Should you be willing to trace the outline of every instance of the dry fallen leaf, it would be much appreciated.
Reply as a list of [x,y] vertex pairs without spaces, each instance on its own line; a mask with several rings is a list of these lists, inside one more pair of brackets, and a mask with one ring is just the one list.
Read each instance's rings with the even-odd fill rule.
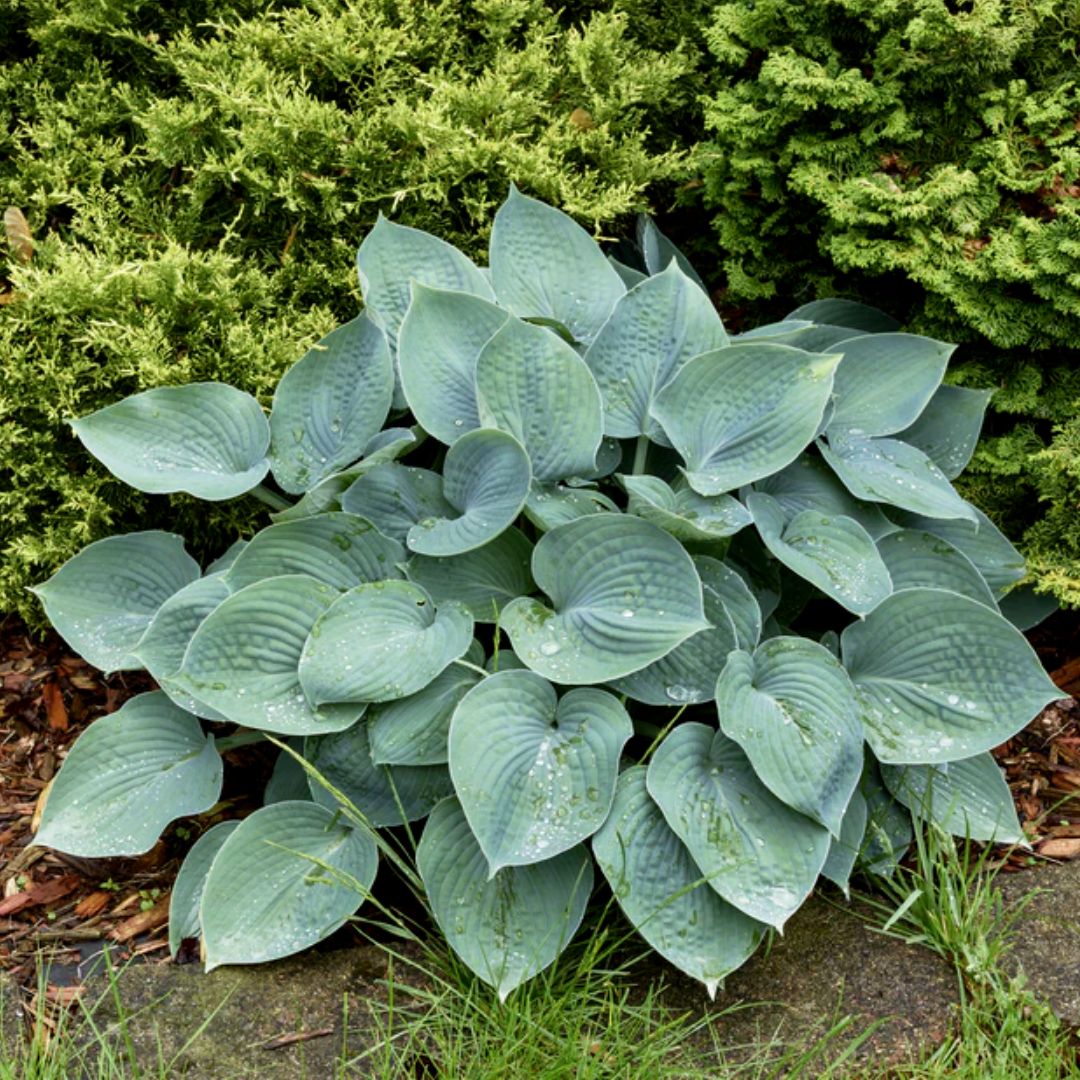
[[1068,859],[1080,856],[1080,838],[1059,838],[1044,841],[1038,848],[1038,853],[1049,858]]
[[3,219],[4,229],[8,243],[14,257],[21,262],[29,262],[33,254],[34,248],[32,234],[26,218],[21,209],[14,207],[8,207],[4,212]]
[[585,131],[593,129],[595,125],[592,117],[588,110],[581,107],[577,107],[569,114],[569,122],[580,130]]

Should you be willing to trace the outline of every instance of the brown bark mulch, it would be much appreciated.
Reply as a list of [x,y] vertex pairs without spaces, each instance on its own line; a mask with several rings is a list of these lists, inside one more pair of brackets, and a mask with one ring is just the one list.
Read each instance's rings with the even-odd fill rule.
[[[30,845],[47,787],[77,735],[94,719],[115,710],[133,695],[154,687],[143,673],[119,673],[107,678],[78,657],[55,634],[36,640],[17,620],[0,622],[0,967],[22,980],[33,978],[42,947],[51,950],[50,962],[60,971],[75,969],[66,981],[79,981],[79,964],[108,944],[119,961],[134,954],[164,961],[168,957],[166,931],[169,890],[185,851],[198,833],[224,816],[233,816],[259,805],[252,792],[235,793],[201,818],[170,827],[151,851],[136,859],[84,860]],[[1080,858],[1080,631],[1077,613],[1059,613],[1031,635],[1032,642],[1064,697],[1046,708],[1026,729],[994,751],[1007,776],[1031,849],[1010,852],[1003,867],[1008,873],[1042,861]],[[77,988],[54,985],[53,992],[62,996]]]

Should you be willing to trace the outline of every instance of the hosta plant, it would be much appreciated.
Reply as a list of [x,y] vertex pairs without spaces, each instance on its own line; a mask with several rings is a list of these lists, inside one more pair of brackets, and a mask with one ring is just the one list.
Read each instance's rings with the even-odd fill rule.
[[647,221],[639,233],[640,268],[612,261],[572,219],[513,190],[495,218],[487,268],[431,235],[380,219],[357,253],[365,313],[327,336],[283,377],[268,415],[244,392],[210,383],[145,391],[74,422],[84,446],[121,479],[148,493],[184,491],[209,501],[256,495],[274,510],[266,527],[202,569],[169,532],[135,532],[92,543],[36,590],[59,633],[103,670],[147,669],[160,687],[94,723],[73,747],[49,794],[36,842],[86,857],[144,852],[172,819],[205,812],[219,800],[223,750],[268,734],[289,741],[260,810],[206,830],[189,852],[172,893],[171,943],[201,937],[207,966],[267,961],[313,944],[349,919],[373,885],[381,856],[377,830],[422,821],[414,858],[435,920],[464,962],[503,996],[553,961],[576,932],[597,880],[605,881],[628,920],[659,953],[712,989],[800,907],[821,876],[845,888],[854,870],[887,872],[918,818],[978,839],[1022,840],[1007,788],[989,753],[1057,695],[1021,634],[997,606],[1025,570],[1012,545],[950,485],[973,451],[987,396],[942,384],[950,347],[902,332],[878,311],[838,301],[814,302],[779,324],[731,337],[684,259]]

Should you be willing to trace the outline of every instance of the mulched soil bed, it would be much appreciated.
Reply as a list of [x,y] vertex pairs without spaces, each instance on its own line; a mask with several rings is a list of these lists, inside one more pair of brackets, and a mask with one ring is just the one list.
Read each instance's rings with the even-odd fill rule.
[[[49,996],[58,1003],[76,998],[86,960],[111,943],[116,960],[138,955],[149,961],[167,961],[166,926],[169,890],[183,856],[196,834],[215,822],[256,808],[260,789],[223,792],[223,802],[195,822],[171,827],[150,852],[136,859],[83,860],[28,846],[45,792],[74,739],[96,717],[115,710],[133,695],[154,687],[146,675],[125,672],[108,678],[74,655],[55,634],[36,640],[17,620],[0,622],[0,967],[27,984],[35,979],[42,947],[51,952]],[[1047,860],[1080,857],[1080,641],[1080,615],[1059,612],[1030,636],[1064,698],[1048,707],[1024,731],[994,751],[1006,773],[1033,850],[1009,853],[1003,869],[1010,873]]]

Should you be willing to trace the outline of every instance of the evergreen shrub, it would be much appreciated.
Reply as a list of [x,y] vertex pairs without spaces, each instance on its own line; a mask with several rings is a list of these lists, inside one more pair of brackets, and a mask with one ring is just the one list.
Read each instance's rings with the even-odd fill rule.
[[718,5],[704,31],[715,81],[705,111],[710,140],[703,158],[704,197],[722,252],[728,303],[770,313],[771,300],[847,294],[887,308],[912,330],[962,343],[951,377],[968,385],[997,387],[989,431],[971,466],[964,491],[1012,534],[1026,527],[1024,547],[1039,586],[1072,603],[1080,602],[1080,527],[1074,509],[1080,497],[1080,161],[1080,76],[1077,61],[1080,7],[1065,0],[743,0]]
[[381,211],[396,221],[437,232],[473,254],[484,249],[491,218],[511,179],[595,228],[646,207],[650,191],[665,192],[685,166],[670,123],[691,100],[693,63],[670,35],[655,49],[630,40],[631,9],[517,0],[343,0],[274,4],[188,0],[162,6],[131,0],[7,0],[0,9],[0,87],[8,117],[0,135],[0,205],[21,208],[34,239],[30,258],[10,244],[0,257],[0,461],[0,610],[38,619],[24,587],[50,573],[81,546],[131,522],[182,529],[202,553],[219,547],[252,522],[250,508],[235,505],[195,514],[189,497],[147,500],[87,464],[65,422],[130,392],[200,380],[226,380],[265,402],[284,369],[332,327],[356,315],[360,300],[351,254]]

